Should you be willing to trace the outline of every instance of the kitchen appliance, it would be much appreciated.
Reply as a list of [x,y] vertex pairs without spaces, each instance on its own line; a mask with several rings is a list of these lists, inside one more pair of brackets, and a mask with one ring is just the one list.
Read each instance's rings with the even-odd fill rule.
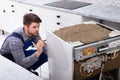
[[72,10],[86,6],[90,5],[90,3],[82,2],[78,1],[66,0],[60,0],[62,1],[57,1],[50,3],[45,4],[45,5],[53,7],[61,8],[65,9]]
[[[63,28],[60,28],[52,32],[48,31],[47,32],[47,36],[48,54],[48,60],[50,76],[50,80],[73,80],[74,76],[73,76],[75,72],[74,71],[74,63],[75,61],[82,65],[80,67],[80,70],[81,68],[83,74],[88,74],[100,68],[102,64],[103,61],[107,61],[108,56],[106,55],[112,54],[116,54],[120,49],[120,31],[117,30],[108,26],[92,21],[88,21],[90,22],[84,22],[80,24],[71,26],[67,26]],[[84,27],[77,29],[80,25],[84,25]],[[80,40],[76,40],[79,39],[80,37]],[[83,33],[86,32],[88,33]],[[96,33],[91,33],[94,32]],[[79,34],[80,33],[82,34]],[[104,33],[106,34],[103,34]],[[85,61],[86,60],[88,61]]]

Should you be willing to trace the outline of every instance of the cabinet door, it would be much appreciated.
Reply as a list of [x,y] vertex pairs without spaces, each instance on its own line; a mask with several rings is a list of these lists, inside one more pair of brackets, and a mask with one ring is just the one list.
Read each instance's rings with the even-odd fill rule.
[[79,24],[82,22],[82,16],[68,13],[61,12],[61,20],[60,18],[61,25],[65,26],[69,26]]
[[[7,11],[9,2],[6,0],[2,0],[4,1],[0,2],[0,29],[1,29],[5,28],[2,26],[5,24],[6,12]],[[7,5],[4,5],[5,4]]]
[[[1,2],[0,5],[1,3],[0,7],[1,6],[0,14],[1,12],[0,19],[0,24],[1,24],[0,28],[8,32],[11,32],[18,27],[21,27],[19,26],[23,23],[21,23],[22,21],[22,17],[21,19],[20,15],[17,10],[16,5],[19,6],[20,6],[20,5],[14,2],[6,0],[6,2]],[[4,4],[6,5],[1,5]],[[21,9],[22,11],[22,8]]]
[[60,28],[60,27],[64,27],[72,25],[79,24],[82,22],[82,16],[77,15],[63,12],[52,10],[47,9],[43,9],[42,12],[43,13],[42,16],[43,16],[45,21],[47,25],[48,28],[49,26],[49,24],[53,24]]
[[[39,8],[35,6],[30,5],[17,2],[12,1],[8,1],[6,0],[6,3],[5,1],[2,3],[1,1],[0,5],[1,3],[0,8],[1,6],[0,13],[1,13],[0,16],[0,28],[8,32],[11,32],[17,28],[23,26],[23,21],[22,23],[23,19],[23,15],[27,13],[31,13],[29,12],[36,13],[39,17],[41,14],[40,8]],[[1,5],[3,4],[7,4],[5,5]]]
[[23,8],[22,11],[23,14],[30,13],[34,13],[38,15],[39,17],[42,13],[41,9],[43,9],[37,6],[24,3],[20,3]]
[[[61,14],[57,12],[52,10],[47,9],[43,9],[42,11],[42,15],[44,20],[46,24],[50,24],[48,23],[52,24],[57,25],[57,22],[59,22],[59,18],[56,16],[59,16]],[[59,25],[59,24],[58,23],[58,25]]]

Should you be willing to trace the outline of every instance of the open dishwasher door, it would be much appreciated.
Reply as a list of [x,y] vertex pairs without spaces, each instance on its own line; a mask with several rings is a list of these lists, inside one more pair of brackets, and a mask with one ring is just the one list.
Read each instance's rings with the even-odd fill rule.
[[[81,80],[77,78],[75,78],[74,74],[76,73],[79,75],[80,75],[80,71],[74,71],[76,67],[75,65],[75,61],[76,62],[81,65],[82,65],[83,69],[83,73],[88,74],[100,68],[101,68],[102,61],[101,55],[106,55],[119,51],[120,47],[120,31],[117,30],[104,25],[96,22],[90,21],[88,22],[84,22],[80,24],[71,26],[69,26],[56,30],[53,32],[47,31],[47,37],[48,55],[48,61],[50,76],[50,80],[71,80],[75,79],[76,80]],[[91,58],[94,58],[86,62],[84,61]],[[86,66],[90,66],[91,67],[86,67]],[[98,57],[99,55],[100,57]]]

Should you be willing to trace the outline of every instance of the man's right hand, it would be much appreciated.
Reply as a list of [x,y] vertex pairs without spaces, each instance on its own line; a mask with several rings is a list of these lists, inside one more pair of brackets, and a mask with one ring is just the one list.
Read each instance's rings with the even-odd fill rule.
[[39,40],[36,45],[37,49],[36,53],[35,54],[38,58],[41,54],[43,50],[44,42],[43,40]]

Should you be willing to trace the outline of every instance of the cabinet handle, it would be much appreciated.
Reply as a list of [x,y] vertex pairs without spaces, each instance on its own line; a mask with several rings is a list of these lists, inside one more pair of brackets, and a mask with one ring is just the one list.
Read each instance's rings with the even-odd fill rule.
[[7,12],[5,11],[7,10],[3,10],[3,13]]
[[12,12],[15,12],[15,10],[12,10]]
[[60,25],[60,22],[57,22],[57,25]]
[[5,33],[4,29],[3,31],[2,29],[2,35],[6,34]]
[[14,7],[14,5],[11,5],[11,7]]
[[60,15],[55,16],[58,18],[60,18]]
[[34,10],[30,9],[29,9],[30,12]]

